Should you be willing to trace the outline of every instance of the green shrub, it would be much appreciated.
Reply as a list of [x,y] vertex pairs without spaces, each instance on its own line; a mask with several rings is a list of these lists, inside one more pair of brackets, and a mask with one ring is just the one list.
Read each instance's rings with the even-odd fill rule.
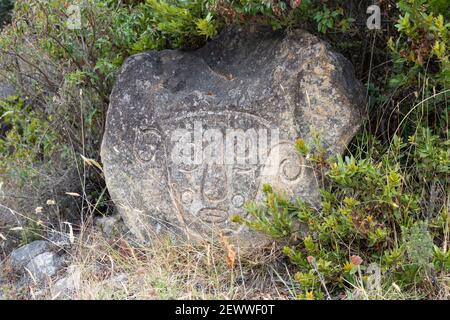
[[[81,29],[69,28],[69,8],[65,0],[38,1],[16,0],[12,24],[5,27],[0,36],[0,77],[15,85],[28,113],[26,122],[21,120],[20,125],[23,135],[16,134],[20,123],[9,124],[12,128],[0,142],[4,149],[19,142],[23,148],[15,148],[13,154],[5,154],[2,160],[2,170],[8,173],[9,178],[20,176],[26,178],[33,168],[43,162],[50,165],[49,159],[56,160],[51,164],[69,168],[82,161],[80,154],[99,161],[99,152],[110,94],[117,73],[124,60],[129,56],[146,50],[197,46],[217,34],[212,15],[205,13],[202,1],[158,0],[134,1],[129,5],[117,0],[83,0],[77,2],[81,11]],[[63,154],[63,150],[77,156],[69,158]],[[42,137],[29,136],[39,130]],[[34,139],[40,139],[40,144],[34,146]],[[95,185],[101,177],[95,176]],[[9,115],[2,122],[11,120]],[[101,180],[99,188],[104,189]]]
[[431,82],[429,87],[438,87],[441,89],[448,89],[450,84],[450,21],[450,13],[448,1],[444,0],[429,1],[425,0],[402,0],[397,3],[400,14],[398,22],[395,26],[400,34],[395,41],[392,37],[389,41],[389,45],[393,51],[395,67],[397,71],[397,75],[391,79],[391,85],[395,86],[407,84],[409,82],[416,81],[419,73],[426,74]]
[[325,4],[319,1],[301,0],[294,0],[290,1],[280,0],[247,0],[243,1],[221,0],[208,0],[210,10],[216,14],[220,20],[224,20],[227,23],[236,23],[265,24],[270,25],[275,29],[286,27],[294,27],[300,25],[310,24],[315,26],[319,32],[324,33],[338,30],[347,31],[354,19],[346,16],[343,7],[346,1],[335,1]]
[[0,101],[0,117],[2,128],[0,135],[0,175],[4,176],[8,175],[10,179],[18,181],[22,183],[29,181],[38,174],[33,169],[34,164],[38,162],[44,163],[50,168],[53,162],[52,156],[58,151],[59,145],[55,142],[59,139],[51,127],[49,122],[45,121],[32,110],[31,106],[24,104],[23,100],[17,97],[12,96],[4,101]]
[[[447,206],[448,188],[448,175],[450,167],[449,140],[444,140],[432,134],[429,129],[422,129],[405,144],[396,136],[388,150],[377,159],[351,156],[332,158],[326,161],[326,188],[322,190],[320,208],[316,208],[300,200],[291,201],[281,194],[274,193],[269,186],[264,187],[266,198],[264,204],[250,203],[245,207],[251,218],[245,219],[236,216],[235,220],[277,239],[282,239],[290,243],[283,251],[299,269],[296,278],[300,286],[300,298],[320,298],[330,294],[338,295],[351,291],[356,287],[367,286],[368,277],[363,272],[373,263],[379,265],[383,278],[382,285],[386,288],[395,282],[404,292],[415,288],[424,295],[431,294],[435,289],[428,278],[435,272],[449,273],[450,269],[450,252],[447,246],[450,217]],[[309,154],[313,166],[323,166],[321,154]],[[300,139],[297,144],[299,152],[304,156],[312,150]],[[307,233],[299,238],[298,231],[294,226],[300,226],[307,229]],[[438,196],[431,194],[427,188],[434,183],[438,187],[433,190]],[[430,199],[434,202],[431,208]]]

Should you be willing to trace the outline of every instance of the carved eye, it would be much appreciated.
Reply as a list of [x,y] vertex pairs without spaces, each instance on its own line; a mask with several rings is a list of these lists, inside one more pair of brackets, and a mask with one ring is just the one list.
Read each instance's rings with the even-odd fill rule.
[[292,154],[282,161],[280,165],[280,173],[283,178],[289,181],[293,181],[297,179],[298,179],[302,172],[302,165],[301,161],[297,155]]
[[137,158],[145,162],[155,162],[157,157],[157,153],[159,152],[159,147],[162,141],[161,136],[157,130],[150,129],[143,131],[139,131],[136,138],[134,147]]

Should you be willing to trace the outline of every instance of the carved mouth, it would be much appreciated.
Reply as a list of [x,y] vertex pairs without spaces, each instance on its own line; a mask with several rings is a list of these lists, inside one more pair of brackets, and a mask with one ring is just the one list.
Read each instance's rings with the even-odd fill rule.
[[224,210],[223,210],[216,208],[202,208],[198,213],[198,217],[201,221],[206,223],[209,224],[222,224],[226,222],[228,218],[228,213]]

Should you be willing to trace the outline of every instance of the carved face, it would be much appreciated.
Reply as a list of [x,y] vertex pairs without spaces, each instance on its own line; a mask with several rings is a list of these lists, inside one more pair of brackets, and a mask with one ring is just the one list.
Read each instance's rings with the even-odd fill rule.
[[[222,113],[213,115],[199,114],[188,118],[176,119],[174,123],[177,128],[186,128],[186,135],[170,141],[168,150],[170,158],[176,150],[177,146],[185,145],[188,152],[192,157],[192,161],[172,161],[168,163],[170,185],[182,214],[183,221],[189,230],[201,230],[206,234],[218,227],[223,234],[228,234],[239,231],[238,226],[230,221],[231,215],[244,212],[243,207],[246,202],[255,198],[258,188],[258,178],[262,165],[257,161],[250,161],[251,137],[245,136],[250,128],[261,128],[268,129],[257,118],[245,117],[240,114]],[[240,151],[244,161],[238,161],[236,157],[230,161],[225,158],[230,154],[227,144],[235,151],[235,156]],[[240,141],[230,133],[230,129],[236,129],[243,133],[244,139]],[[195,160],[195,154],[199,151],[199,158]],[[190,146],[188,141],[192,141]]]
[[173,207],[181,224],[193,234],[206,235],[217,229],[227,235],[240,231],[240,226],[231,222],[230,217],[234,214],[244,214],[244,206],[246,202],[256,199],[262,183],[268,182],[275,186],[283,186],[290,190],[296,188],[302,177],[302,164],[292,144],[279,142],[278,131],[273,131],[263,119],[248,114],[236,112],[217,112],[212,115],[208,113],[198,113],[160,122],[161,129],[152,126],[142,128],[136,139],[135,155],[140,161],[148,164],[148,168],[152,170],[159,169],[161,174],[165,176]]

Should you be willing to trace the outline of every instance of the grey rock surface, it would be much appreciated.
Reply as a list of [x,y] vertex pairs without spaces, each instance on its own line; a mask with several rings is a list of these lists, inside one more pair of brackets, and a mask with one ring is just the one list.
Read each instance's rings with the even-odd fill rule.
[[61,278],[55,282],[51,289],[52,297],[59,299],[70,299],[74,293],[80,290],[81,286],[81,271],[79,267],[75,265],[70,265],[66,271],[67,275],[65,277]]
[[95,221],[95,225],[101,230],[106,237],[111,238],[115,236],[115,235],[119,235],[122,234],[125,228],[124,227],[122,219],[120,215],[112,215],[114,216],[109,216],[97,218]]
[[31,279],[39,284],[44,282],[54,275],[60,270],[64,263],[63,259],[57,253],[53,252],[45,252],[38,255],[31,260],[25,267],[29,273],[26,275],[33,279]]
[[28,264],[37,256],[49,250],[50,250],[51,243],[47,241],[42,240],[38,240],[18,248],[12,251],[9,260],[10,264],[15,270],[19,270]]
[[299,156],[294,147],[295,140],[300,137],[311,143],[318,136],[329,156],[343,151],[362,123],[365,102],[361,83],[356,79],[351,64],[341,55],[333,51],[326,43],[304,31],[275,32],[264,29],[251,31],[230,28],[198,51],[165,50],[160,52],[148,52],[130,57],[124,64],[112,94],[102,149],[102,159],[108,189],[124,221],[133,233],[143,240],[153,233],[164,232],[196,238],[210,237],[215,231],[231,237],[238,236],[256,241],[253,234],[229,221],[233,214],[244,214],[243,206],[248,201],[262,199],[261,188],[264,183],[270,183],[276,191],[283,192],[293,198],[298,197],[315,204],[319,198],[318,177],[305,160]]

